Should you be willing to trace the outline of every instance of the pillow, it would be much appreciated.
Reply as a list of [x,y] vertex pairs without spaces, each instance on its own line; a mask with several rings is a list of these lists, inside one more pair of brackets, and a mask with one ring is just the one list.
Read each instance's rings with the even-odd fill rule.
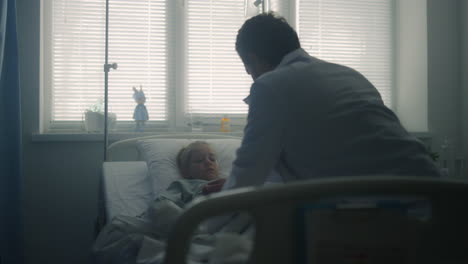
[[118,215],[135,216],[139,215],[147,209],[148,204],[153,198],[153,192],[150,184],[151,182],[148,176],[147,167],[146,163],[142,161],[133,161],[129,162],[103,162],[103,188],[106,205],[106,210],[107,218],[109,221],[114,217]]
[[220,177],[227,178],[231,171],[233,162],[236,156],[236,151],[239,147],[241,143],[241,139],[210,139],[206,140],[198,139],[149,139],[136,141],[138,150],[147,164],[150,177],[152,182],[154,195],[157,196],[169,186],[171,182],[181,177],[177,166],[176,157],[181,148],[186,146],[195,141],[205,141],[210,145],[217,157],[220,173]]

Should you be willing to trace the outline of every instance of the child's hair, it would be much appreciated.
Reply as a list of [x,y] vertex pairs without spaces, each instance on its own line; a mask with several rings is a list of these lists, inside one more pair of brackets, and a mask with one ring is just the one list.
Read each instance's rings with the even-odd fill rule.
[[201,146],[209,146],[208,142],[202,141],[197,141],[190,143],[188,146],[184,147],[178,152],[176,160],[177,164],[177,166],[181,174],[181,175],[185,177],[184,173],[185,173],[188,167],[191,156],[193,150]]

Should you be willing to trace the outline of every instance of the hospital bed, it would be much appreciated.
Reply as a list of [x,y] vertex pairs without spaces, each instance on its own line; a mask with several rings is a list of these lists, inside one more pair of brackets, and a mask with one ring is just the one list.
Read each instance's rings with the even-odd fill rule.
[[[191,238],[198,225],[210,217],[228,214],[235,211],[247,212],[252,216],[255,227],[254,245],[248,263],[458,263],[468,263],[468,183],[463,181],[420,177],[381,176],[341,177],[297,182],[284,185],[255,188],[245,188],[220,193],[196,199],[174,225],[167,242],[165,263],[187,263]],[[208,134],[169,134],[126,140],[111,145],[109,149],[110,161],[103,165],[103,192],[107,219],[119,214],[138,215],[155,195],[154,188],[149,181],[151,166],[142,153],[142,143],[167,141],[170,146],[179,140],[230,140],[231,148],[240,143],[237,137]],[[336,219],[346,219],[346,224]]]
[[[123,140],[111,144],[108,149],[108,160],[103,164],[102,173],[102,200],[100,213],[101,223],[106,223],[105,219],[109,219],[119,214],[130,215],[136,215],[146,208],[148,202],[169,185],[171,181],[175,180],[178,174],[174,157],[181,147],[186,146],[190,141],[203,140],[214,144],[218,156],[222,175],[226,177],[230,170],[232,162],[235,156],[235,151],[240,144],[241,137],[212,133],[199,134],[195,133],[170,133],[152,136],[141,137]],[[168,177],[159,177],[161,173]]]

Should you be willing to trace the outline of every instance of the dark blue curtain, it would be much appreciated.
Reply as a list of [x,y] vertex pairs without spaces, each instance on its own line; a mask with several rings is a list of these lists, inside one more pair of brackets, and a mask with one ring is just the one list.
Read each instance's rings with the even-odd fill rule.
[[0,67],[1,71],[0,80],[0,244],[0,250],[1,264],[19,263],[23,263],[22,252],[21,233],[22,228],[20,194],[21,196],[22,168],[22,156],[20,98],[18,52],[16,24],[16,0],[0,0]]

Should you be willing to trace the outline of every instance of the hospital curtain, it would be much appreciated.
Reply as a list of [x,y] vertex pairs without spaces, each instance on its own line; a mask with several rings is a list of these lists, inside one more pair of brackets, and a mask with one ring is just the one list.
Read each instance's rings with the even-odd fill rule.
[[22,226],[20,208],[21,180],[21,161],[22,157],[21,148],[21,123],[18,55],[16,23],[16,5],[15,0],[1,0],[0,21],[0,123],[0,237],[0,263],[5,264],[22,263],[21,240],[21,232]]

